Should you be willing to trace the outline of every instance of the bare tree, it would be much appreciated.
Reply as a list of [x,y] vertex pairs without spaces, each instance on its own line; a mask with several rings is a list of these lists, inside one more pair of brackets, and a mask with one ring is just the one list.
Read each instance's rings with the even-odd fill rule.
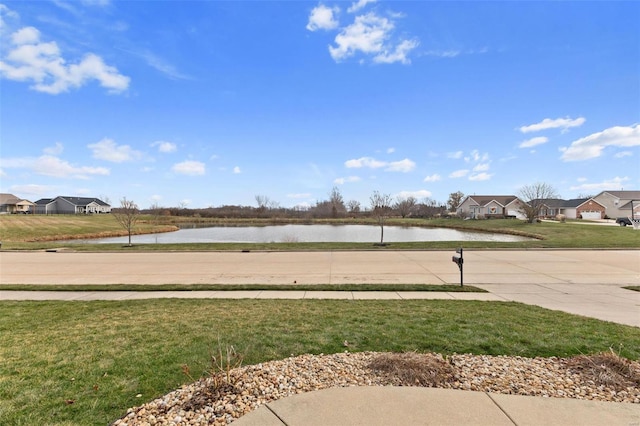
[[545,200],[550,199],[559,198],[555,188],[549,184],[541,182],[530,185],[526,185],[519,190],[519,196],[525,203],[520,206],[519,210],[526,218],[528,223],[532,223],[537,219],[544,204]]
[[152,215],[154,225],[158,225],[159,224],[162,213],[163,208],[159,205],[157,201],[154,201],[154,203],[150,205],[149,210]]
[[460,191],[456,191],[458,192],[451,193],[447,202],[447,206],[450,212],[455,212],[460,204],[461,204],[463,197],[464,199],[464,194]]
[[370,198],[370,201],[372,216],[375,217],[381,229],[381,233],[380,244],[383,244],[384,232],[384,226],[386,221],[391,214],[392,210],[392,198],[390,194],[382,194],[378,191],[374,191]]
[[262,195],[257,195],[256,194],[255,199],[258,205],[257,210],[259,215],[260,214],[264,214],[268,209],[271,202],[269,198],[269,197]]
[[140,213],[139,209],[135,202],[126,199],[126,197],[121,200],[120,207],[111,212],[121,226],[127,231],[128,235],[128,246],[132,246],[131,239],[132,233],[135,226],[138,220]]
[[329,195],[329,201],[331,205],[331,216],[334,218],[344,215],[346,212],[346,208],[344,204],[343,198],[338,187],[335,185]]
[[417,216],[430,218],[445,214],[447,210],[446,206],[444,204],[440,204],[435,200],[427,197],[421,203],[417,203],[413,210]]
[[107,204],[111,204],[110,198],[106,195],[102,195],[102,194],[98,196],[98,200],[99,199]]
[[416,198],[412,196],[407,197],[398,197],[394,207],[398,212],[403,219],[411,213],[413,208],[416,206],[417,202]]
[[355,200],[349,200],[346,205],[347,208],[349,212],[350,213],[354,214],[355,213],[359,213],[361,209],[361,206],[359,201]]

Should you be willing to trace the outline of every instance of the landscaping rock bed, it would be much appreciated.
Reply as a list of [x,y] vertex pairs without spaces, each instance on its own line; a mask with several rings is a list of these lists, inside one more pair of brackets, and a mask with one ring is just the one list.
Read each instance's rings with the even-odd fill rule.
[[266,403],[295,394],[334,387],[359,386],[425,386],[496,393],[634,403],[640,403],[640,362],[623,359],[612,353],[566,358],[535,358],[477,355],[452,355],[445,358],[438,354],[404,353],[400,354],[365,352],[361,353],[346,352],[330,355],[304,355],[223,371],[185,386],[139,407],[129,409],[124,417],[115,421],[113,426],[151,425],[225,425]]

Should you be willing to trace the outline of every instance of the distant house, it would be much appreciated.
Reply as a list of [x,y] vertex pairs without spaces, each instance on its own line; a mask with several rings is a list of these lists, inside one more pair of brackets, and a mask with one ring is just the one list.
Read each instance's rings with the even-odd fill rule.
[[0,196],[0,213],[29,213],[33,212],[34,203],[24,199],[21,199],[12,194],[2,193]]
[[514,217],[520,219],[525,219],[525,216],[520,211],[520,207],[525,203],[516,196],[512,195],[475,195],[471,196],[467,196],[460,204],[455,211],[459,217],[478,219],[483,218],[495,218]]
[[568,219],[579,219],[597,220],[605,218],[605,206],[599,203],[592,198],[583,198],[579,199],[572,199],[568,200],[560,199],[550,199],[534,200],[540,205],[542,205],[539,215],[540,218],[555,218],[558,214],[562,214]]
[[640,191],[604,191],[593,197],[593,199],[605,207],[606,211],[607,218],[632,217],[632,204],[633,206],[633,213],[635,218],[640,218]]
[[107,213],[111,213],[111,206],[107,203],[97,198],[59,196],[53,199],[47,198],[40,199],[35,202],[35,214],[84,214]]

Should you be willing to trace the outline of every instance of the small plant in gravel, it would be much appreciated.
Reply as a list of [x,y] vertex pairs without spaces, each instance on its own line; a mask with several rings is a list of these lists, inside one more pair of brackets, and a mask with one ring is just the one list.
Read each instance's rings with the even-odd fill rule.
[[640,386],[640,372],[631,361],[619,355],[612,349],[608,352],[603,352],[591,355],[581,355],[571,358],[568,362],[568,366],[570,370],[597,384],[609,387],[618,390],[622,390],[628,387],[635,387]]
[[454,380],[455,371],[453,366],[449,363],[439,354],[421,354],[414,352],[406,352],[404,353],[384,353],[376,357],[368,366],[370,369],[380,373],[385,377],[397,383],[393,384],[404,386],[414,386],[435,387],[443,383],[450,382]]
[[[208,386],[201,387],[195,392],[190,397],[184,404],[185,408],[189,410],[197,410],[210,403],[210,401],[222,398],[224,395],[237,392],[236,385],[246,374],[241,368],[244,358],[232,345],[224,345],[218,340],[217,347],[210,356],[209,365],[206,371],[206,376],[199,381],[208,382]],[[198,381],[191,375],[189,366],[185,364],[182,367],[182,371],[192,382]]]
[[213,383],[214,388],[221,387],[227,385],[234,386],[241,377],[232,377],[232,371],[241,367],[244,359],[243,355],[237,352],[234,346],[228,345],[223,348],[219,342],[216,353],[212,354],[210,358],[210,366],[209,373]]

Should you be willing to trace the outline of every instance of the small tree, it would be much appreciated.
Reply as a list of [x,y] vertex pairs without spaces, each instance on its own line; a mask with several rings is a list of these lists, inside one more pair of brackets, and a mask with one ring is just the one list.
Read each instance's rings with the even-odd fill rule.
[[463,198],[464,198],[464,194],[460,191],[456,191],[458,192],[451,193],[447,202],[447,206],[450,212],[456,212],[456,210],[461,203]]
[[126,199],[126,197],[121,200],[121,204],[119,208],[113,211],[113,215],[121,226],[127,231],[128,235],[128,246],[131,247],[132,246],[131,239],[132,233],[135,226],[138,220],[140,212],[135,202]]
[[386,221],[391,214],[392,210],[392,199],[391,195],[387,194],[382,194],[377,191],[374,191],[370,198],[370,201],[372,216],[375,217],[381,229],[381,233],[380,244],[383,244],[384,232],[384,225]]
[[520,206],[519,210],[526,218],[528,223],[533,223],[538,218],[546,200],[551,199],[558,198],[556,190],[549,184],[541,182],[530,185],[526,185],[519,190],[519,196],[525,203]]

